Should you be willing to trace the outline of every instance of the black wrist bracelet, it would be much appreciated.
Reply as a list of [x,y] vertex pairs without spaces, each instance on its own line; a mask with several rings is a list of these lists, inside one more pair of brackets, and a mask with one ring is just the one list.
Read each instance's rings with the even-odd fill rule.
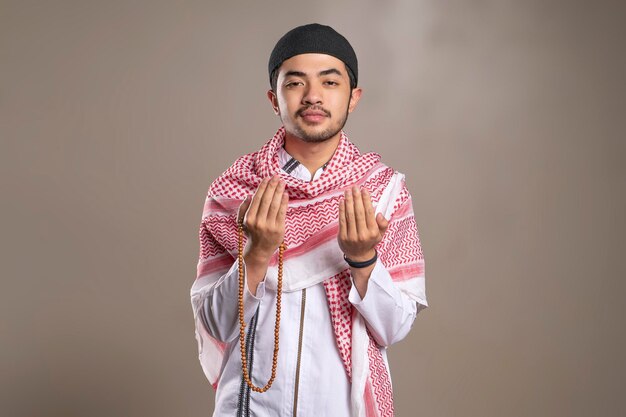
[[348,264],[350,267],[357,268],[364,268],[369,266],[373,264],[377,261],[377,253],[375,250],[375,254],[373,258],[369,260],[360,262],[353,261],[348,258],[347,258],[344,253],[344,259]]

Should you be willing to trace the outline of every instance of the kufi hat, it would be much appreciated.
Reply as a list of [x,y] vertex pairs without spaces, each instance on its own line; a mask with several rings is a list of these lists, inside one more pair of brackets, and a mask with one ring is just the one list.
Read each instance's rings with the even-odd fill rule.
[[271,83],[272,74],[284,61],[296,55],[308,53],[320,53],[333,56],[343,61],[348,69],[353,74],[355,86],[358,80],[358,65],[356,55],[348,40],[329,26],[322,25],[315,23],[294,28],[285,34],[276,44],[269,58],[268,70]]

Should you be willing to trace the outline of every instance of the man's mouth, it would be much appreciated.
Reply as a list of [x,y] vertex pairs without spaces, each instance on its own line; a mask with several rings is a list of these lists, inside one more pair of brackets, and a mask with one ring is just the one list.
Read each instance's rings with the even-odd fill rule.
[[330,116],[326,111],[317,109],[305,109],[307,110],[302,110],[298,112],[303,119],[308,122],[319,122]]

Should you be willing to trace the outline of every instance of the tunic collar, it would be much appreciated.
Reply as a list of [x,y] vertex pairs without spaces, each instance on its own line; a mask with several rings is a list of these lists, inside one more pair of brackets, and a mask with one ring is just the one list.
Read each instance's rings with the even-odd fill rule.
[[311,176],[310,171],[299,161],[290,155],[283,147],[278,147],[278,161],[282,171],[294,177],[302,180],[308,182],[318,179],[330,161],[328,161]]

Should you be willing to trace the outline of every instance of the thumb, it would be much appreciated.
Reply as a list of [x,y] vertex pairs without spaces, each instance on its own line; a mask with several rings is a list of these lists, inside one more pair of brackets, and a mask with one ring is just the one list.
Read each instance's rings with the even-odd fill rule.
[[243,201],[239,207],[237,219],[238,222],[242,221],[251,203],[251,197],[249,194]]
[[389,222],[384,216],[382,213],[378,213],[376,217],[376,220],[381,236],[385,233],[388,227],[389,223]]

